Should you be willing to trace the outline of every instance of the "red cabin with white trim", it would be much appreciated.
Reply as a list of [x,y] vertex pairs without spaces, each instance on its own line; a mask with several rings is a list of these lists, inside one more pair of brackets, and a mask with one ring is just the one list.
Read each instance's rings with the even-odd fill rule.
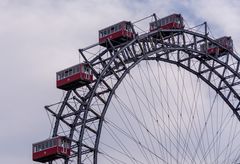
[[68,158],[70,155],[70,146],[71,142],[70,141],[67,137],[62,136],[58,136],[56,137],[39,142],[33,144],[32,147],[32,157],[33,161],[45,163],[46,162],[52,161],[61,158]]
[[133,27],[131,23],[132,22],[125,21],[123,21],[108,27],[101,30],[99,30],[99,44],[102,46],[106,47],[110,47],[107,40],[109,39],[114,47],[115,46],[116,46],[131,40],[135,37],[135,35],[133,31]]
[[88,64],[84,63],[79,63],[81,64],[78,64],[63,70],[56,73],[57,78],[56,81],[57,88],[65,90],[70,90],[75,89],[79,87],[84,86],[87,84],[91,83],[93,80],[93,75],[90,68]]
[[160,29],[166,30],[169,29],[183,29],[184,27],[183,20],[183,16],[182,18],[181,14],[174,14],[167,16],[156,21],[150,23],[150,32]]
[[[219,54],[221,57],[221,53],[222,53],[227,49],[231,51],[233,51],[233,39],[232,41],[231,37],[225,36],[220,38],[219,38],[215,40],[218,44],[222,45],[225,48],[220,47],[217,45],[213,43],[208,43],[207,53],[210,55],[218,55],[219,58]],[[200,51],[204,52],[205,50],[206,52],[206,44],[202,44],[200,47]]]

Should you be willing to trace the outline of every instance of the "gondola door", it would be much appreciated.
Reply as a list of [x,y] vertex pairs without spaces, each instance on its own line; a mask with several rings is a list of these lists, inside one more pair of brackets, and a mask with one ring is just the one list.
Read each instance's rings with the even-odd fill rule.
[[62,140],[63,146],[62,144],[63,148],[63,153],[66,154],[67,154],[68,147],[67,144],[68,144],[65,140],[65,139]]

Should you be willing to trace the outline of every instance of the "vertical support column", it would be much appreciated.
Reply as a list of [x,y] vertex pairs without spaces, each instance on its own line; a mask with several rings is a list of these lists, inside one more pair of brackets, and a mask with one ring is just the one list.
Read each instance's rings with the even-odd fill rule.
[[207,22],[204,22],[205,32],[205,36],[209,35],[208,34],[207,27]]
[[205,51],[207,59],[208,57],[208,50],[207,52],[208,48],[207,37],[208,37],[207,26],[207,22],[204,22],[205,32]]
[[155,13],[153,13],[153,17],[154,17],[156,24],[157,22],[157,17]]

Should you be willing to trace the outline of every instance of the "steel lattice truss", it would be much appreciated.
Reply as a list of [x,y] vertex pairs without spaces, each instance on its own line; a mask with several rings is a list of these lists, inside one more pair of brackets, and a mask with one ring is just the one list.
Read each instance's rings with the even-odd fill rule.
[[[101,50],[95,57],[90,60],[86,58],[88,51],[97,47],[99,45],[94,45],[87,48],[78,50],[84,59],[90,66],[95,77],[94,82],[84,87],[67,92],[64,99],[60,104],[60,107],[56,109],[52,106],[45,107],[55,118],[55,125],[53,129],[53,136],[59,135],[60,131],[62,132],[72,140],[72,155],[70,159],[66,159],[64,163],[70,163],[71,159],[76,159],[77,163],[97,163],[98,148],[99,144],[102,126],[104,122],[104,117],[107,111],[111,99],[114,94],[116,89],[123,79],[130,71],[134,67],[143,60],[153,60],[157,62],[165,62],[174,64],[185,69],[194,74],[205,82],[215,90],[229,106],[236,117],[240,120],[239,110],[240,104],[240,97],[237,92],[238,90],[237,85],[240,84],[239,63],[240,59],[235,53],[226,50],[224,56],[210,56],[205,52],[200,52],[200,45],[209,42],[224,48],[205,34],[198,33],[188,30],[160,30],[137,36],[134,40],[119,46]],[[162,32],[168,32],[172,34],[167,37],[162,37]]]

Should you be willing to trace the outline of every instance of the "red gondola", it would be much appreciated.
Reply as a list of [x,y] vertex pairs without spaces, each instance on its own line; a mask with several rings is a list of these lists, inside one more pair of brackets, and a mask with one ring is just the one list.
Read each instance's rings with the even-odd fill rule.
[[[184,27],[183,20],[183,16],[182,18],[181,14],[174,14],[170,15],[166,17],[160,19],[156,21],[150,23],[150,32],[160,29],[166,30],[169,29],[183,29]],[[162,32],[163,35],[166,36],[170,34],[170,32],[164,32],[164,33]]]
[[[225,48],[222,48],[217,45],[212,43],[208,43],[207,53],[210,55],[218,55],[218,57],[222,56],[224,51],[227,49],[231,51],[233,50],[233,39],[232,41],[231,37],[224,36],[224,37],[219,38],[215,40],[218,43],[224,47]],[[206,51],[206,44],[202,44],[200,47],[200,49],[202,52]]]
[[43,162],[41,163],[52,161],[61,158],[66,158],[70,156],[70,140],[66,137],[62,136],[58,136],[56,137],[39,142],[32,145],[32,157],[33,161],[39,162]]
[[57,87],[57,88],[65,90],[70,90],[83,86],[92,82],[93,80],[93,75],[90,68],[88,64],[82,63],[81,63],[63,70],[56,73],[57,77],[56,83]]
[[133,39],[135,35],[133,31],[133,27],[131,23],[132,22],[125,21],[123,21],[108,27],[101,30],[99,30],[99,44],[102,46],[106,47],[110,47],[110,46],[107,41],[109,39],[113,45],[114,46],[121,44]]

